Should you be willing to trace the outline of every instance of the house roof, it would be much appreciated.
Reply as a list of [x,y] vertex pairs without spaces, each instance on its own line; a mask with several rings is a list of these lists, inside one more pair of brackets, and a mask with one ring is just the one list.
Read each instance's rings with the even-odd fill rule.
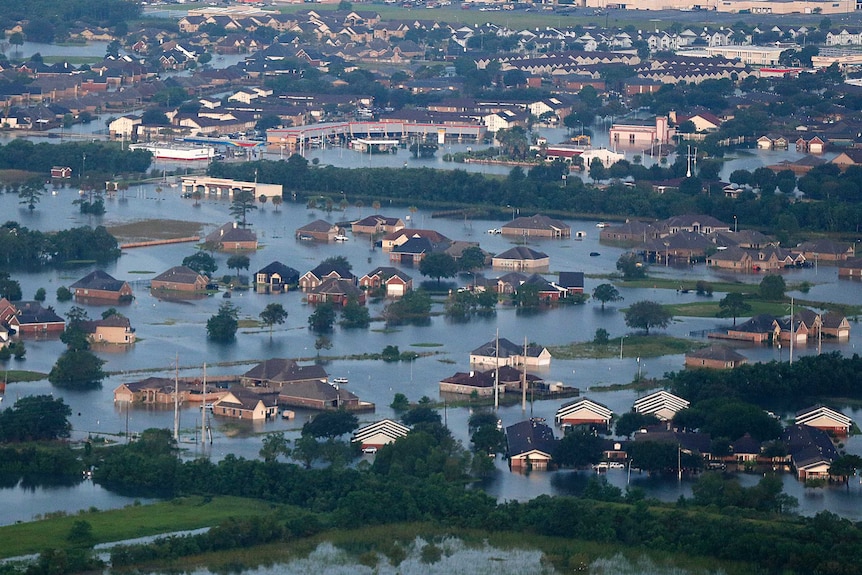
[[761,451],[761,443],[752,437],[749,433],[745,433],[745,435],[732,443],[732,449],[734,454],[759,454]]
[[234,387],[229,390],[229,393],[214,403],[216,405],[227,405],[238,409],[253,410],[257,407],[259,402],[263,402],[265,407],[276,407],[278,404],[278,394],[274,393],[258,393],[243,387]]
[[585,410],[593,414],[598,418],[602,419],[609,422],[613,415],[613,411],[606,406],[602,404],[586,398],[581,398],[563,404],[556,412],[555,418],[558,422],[562,419],[571,414],[581,410]]
[[773,332],[774,328],[775,316],[768,314],[761,314],[751,318],[745,322],[731,329],[734,331],[752,333],[768,333]]
[[320,264],[310,271],[311,274],[318,278],[322,278],[333,273],[335,273],[340,278],[353,280],[355,277],[346,266],[341,265],[335,262],[327,262],[325,261]]
[[483,372],[478,371],[464,372],[457,372],[452,376],[442,379],[440,383],[447,383],[482,388],[489,388],[494,386],[494,370]]
[[118,280],[101,270],[95,270],[70,286],[71,288],[96,290],[105,291],[119,291],[127,283],[123,281]]
[[412,280],[411,276],[392,266],[380,266],[362,276],[370,278],[376,276],[380,277],[382,280],[386,281],[394,276],[399,278],[405,282],[408,282]]
[[272,383],[293,384],[300,381],[313,380],[325,381],[328,376],[323,366],[315,364],[304,366],[298,365],[296,361],[288,359],[274,358],[262,362],[243,374],[243,378],[258,380]]
[[199,279],[203,279],[205,282],[209,281],[207,277],[186,266],[175,266],[158,275],[150,281],[158,281],[171,282],[179,284],[195,284]]
[[793,463],[797,468],[804,467],[816,462],[830,462],[837,458],[838,454],[828,434],[823,430],[806,425],[797,424],[786,427],[783,432],[781,439],[787,447]]
[[394,441],[409,434],[410,428],[403,425],[391,419],[384,419],[359,428],[354,433],[352,437],[352,442],[360,442],[380,434],[390,438]]
[[18,325],[50,323],[60,323],[65,324],[65,320],[61,317],[50,307],[44,308],[39,302],[33,301],[18,301],[15,306],[18,311],[17,318]]
[[747,359],[746,357],[727,346],[721,345],[713,345],[708,347],[692,351],[686,354],[686,357],[708,360],[727,362],[739,362]]
[[236,222],[228,222],[210,234],[206,236],[206,241],[218,243],[231,242],[253,242],[257,241],[257,235],[251,230],[239,227]]
[[834,421],[836,425],[849,427],[852,422],[851,418],[838,411],[832,409],[828,407],[820,405],[815,405],[797,412],[795,420],[797,424],[804,425],[809,423],[819,418],[826,418]]
[[297,227],[297,232],[308,232],[327,233],[337,227],[330,223],[322,219],[318,219],[298,228]]
[[353,225],[364,226],[371,226],[375,227],[380,225],[387,226],[403,225],[403,224],[400,218],[388,217],[378,214],[374,214],[353,222]]
[[515,456],[533,451],[539,451],[552,457],[555,453],[558,440],[554,437],[553,430],[540,419],[536,418],[531,419],[517,423],[506,428],[506,434],[508,446],[508,456]]
[[283,398],[299,398],[325,402],[344,401],[358,401],[358,397],[352,393],[343,388],[338,388],[328,383],[316,380],[297,382],[283,387],[280,391],[279,395]]
[[570,230],[570,226],[561,221],[539,214],[531,216],[525,216],[519,217],[503,225],[502,228],[521,229],[548,230]]
[[[490,357],[497,357],[497,342],[499,342],[499,358],[505,358],[523,355],[524,347],[516,344],[505,338],[498,338],[490,341],[471,351],[471,355]],[[537,357],[547,349],[539,346],[527,346],[527,357]]]
[[311,294],[334,295],[342,295],[346,297],[360,297],[364,292],[354,284],[351,279],[334,278],[330,278],[325,280],[319,285],[311,290]]
[[560,272],[559,274],[559,278],[557,285],[564,288],[584,288],[584,272]]
[[82,329],[87,333],[94,333],[98,327],[117,327],[129,329],[131,328],[131,324],[129,318],[117,314],[113,314],[107,318],[81,322]]
[[287,283],[295,283],[299,278],[299,272],[291,267],[287,266],[279,261],[274,261],[259,270],[256,274],[265,274],[269,276],[276,274],[280,276]]
[[643,397],[635,401],[633,405],[633,410],[638,413],[647,414],[654,414],[663,410],[669,410],[675,412],[688,408],[691,403],[684,399],[664,390],[660,390]]
[[548,255],[542,252],[537,251],[525,246],[516,246],[494,256],[497,259],[522,260],[538,260],[548,258]]
[[440,233],[434,230],[417,229],[407,228],[402,228],[402,229],[388,234],[382,239],[388,241],[393,241],[405,236],[409,238],[416,237],[425,237],[433,243],[441,244],[450,240],[447,237]]

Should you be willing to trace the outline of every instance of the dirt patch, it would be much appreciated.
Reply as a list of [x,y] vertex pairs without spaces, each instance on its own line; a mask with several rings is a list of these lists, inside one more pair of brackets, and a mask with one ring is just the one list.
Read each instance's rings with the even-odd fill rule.
[[204,224],[197,222],[163,219],[151,219],[111,226],[106,229],[121,242],[175,239],[198,235]]

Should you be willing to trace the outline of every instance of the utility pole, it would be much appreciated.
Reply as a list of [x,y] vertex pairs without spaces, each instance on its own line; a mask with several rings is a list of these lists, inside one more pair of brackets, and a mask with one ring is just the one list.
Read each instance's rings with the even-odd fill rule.
[[178,408],[179,404],[178,397],[179,399],[178,378],[178,353],[175,360],[175,376],[174,399],[174,432],[173,434],[175,442],[179,443],[179,410]]
[[525,413],[526,411],[526,399],[527,395],[526,393],[527,387],[526,368],[527,346],[527,339],[525,335],[524,342],[524,358],[522,364],[521,384],[522,390],[522,412]]
[[494,396],[494,408],[496,412],[499,407],[499,327],[496,331],[495,342],[495,363]]

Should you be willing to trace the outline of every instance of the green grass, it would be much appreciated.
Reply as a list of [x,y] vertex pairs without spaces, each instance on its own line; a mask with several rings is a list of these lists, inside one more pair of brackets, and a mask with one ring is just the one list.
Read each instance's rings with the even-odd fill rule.
[[210,500],[199,497],[190,497],[148,505],[137,505],[115,510],[89,512],[0,527],[0,558],[4,558],[39,552],[48,548],[64,548],[69,546],[66,538],[75,521],[84,520],[91,524],[95,543],[108,542],[212,526],[230,517],[245,517],[263,515],[272,511],[272,504],[258,500],[226,496],[214,497]]
[[[662,335],[627,335],[623,344],[623,357],[655,357],[682,354],[705,346],[702,342]],[[554,358],[567,360],[576,359],[601,359],[619,357],[620,353],[620,338],[614,338],[604,345],[587,342],[577,342],[566,345],[548,346],[548,349]]]
[[[699,301],[687,303],[666,305],[663,307],[675,316],[690,317],[717,317],[720,310],[719,301],[715,300],[712,301]],[[768,314],[778,316],[784,316],[789,315],[789,302],[780,302],[756,300],[753,299],[746,302],[753,308],[745,316],[753,316],[761,314]]]
[[424,343],[417,343],[409,344],[413,347],[423,347],[427,348],[434,347],[441,347],[444,345],[441,343],[436,343],[426,342]]
[[47,374],[39,372],[22,370],[5,370],[3,376],[4,380],[10,383],[21,382],[26,382],[44,380],[47,376]]

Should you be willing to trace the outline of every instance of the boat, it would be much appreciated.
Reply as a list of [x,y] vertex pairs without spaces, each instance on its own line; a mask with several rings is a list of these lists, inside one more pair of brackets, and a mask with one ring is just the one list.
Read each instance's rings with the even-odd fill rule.
[[334,236],[334,240],[340,242],[348,241],[350,239],[345,235],[341,234]]
[[346,384],[349,382],[348,378],[344,377],[335,377],[337,378],[333,378],[332,382],[335,384]]
[[596,257],[600,256],[600,253],[598,252],[590,252],[589,256],[592,257]]
[[604,228],[609,227],[609,224],[606,222],[598,222],[596,225],[597,228]]
[[215,148],[208,146],[193,146],[163,143],[144,143],[142,144],[133,144],[129,145],[129,150],[143,150],[151,152],[156,159],[176,160],[187,161],[210,160],[215,156]]

